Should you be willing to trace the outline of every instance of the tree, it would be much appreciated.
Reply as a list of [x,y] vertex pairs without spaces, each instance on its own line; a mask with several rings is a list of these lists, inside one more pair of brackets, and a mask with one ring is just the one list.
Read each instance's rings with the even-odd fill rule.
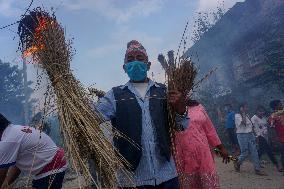
[[[15,123],[19,124],[23,124],[24,122],[24,98],[25,100],[24,91],[23,79],[22,74],[23,76],[22,70],[19,69],[18,66],[13,66],[9,63],[5,63],[0,60],[0,112],[4,114],[8,119]],[[28,91],[28,99],[30,99],[28,103],[28,105],[30,110],[29,114],[31,114],[31,109],[33,102],[34,104],[34,99],[31,99],[30,97],[32,93],[32,90],[29,86]],[[30,86],[32,82],[29,82]]]

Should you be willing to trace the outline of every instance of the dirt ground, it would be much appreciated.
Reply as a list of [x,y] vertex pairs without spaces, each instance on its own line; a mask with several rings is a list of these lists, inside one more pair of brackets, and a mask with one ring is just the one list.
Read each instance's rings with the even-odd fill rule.
[[[284,178],[283,174],[278,172],[274,166],[270,163],[265,164],[265,168],[262,169],[269,175],[267,176],[259,176],[254,174],[253,165],[249,162],[245,162],[241,167],[241,172],[239,173],[235,172],[233,167],[233,163],[227,164],[223,164],[220,158],[216,158],[216,163],[222,189],[284,189]],[[78,178],[73,174],[66,174],[65,181],[63,185],[63,189],[78,189],[79,185]],[[85,185],[84,184],[83,179],[81,177],[80,179],[81,186]],[[89,188],[88,186],[83,188]]]
[[216,161],[218,172],[220,179],[221,188],[224,189],[284,189],[284,178],[283,173],[278,172],[274,166],[270,163],[263,165],[266,167],[262,169],[269,175],[267,176],[259,176],[254,174],[254,172],[253,165],[249,162],[244,162],[244,163],[241,167],[241,172],[239,173],[235,172],[233,166],[233,164],[231,163],[227,165],[222,163],[221,159],[217,158]]
[[[241,173],[234,172],[233,163],[227,164],[223,164],[220,158],[216,158],[216,163],[218,172],[220,179],[221,188],[224,189],[284,189],[284,178],[283,174],[278,172],[274,166],[271,163],[265,164],[265,168],[262,169],[269,175],[267,176],[259,176],[254,174],[254,170],[252,165],[250,162],[246,162],[242,165],[241,169]],[[77,189],[78,183],[76,179],[70,180],[64,183],[63,189]]]

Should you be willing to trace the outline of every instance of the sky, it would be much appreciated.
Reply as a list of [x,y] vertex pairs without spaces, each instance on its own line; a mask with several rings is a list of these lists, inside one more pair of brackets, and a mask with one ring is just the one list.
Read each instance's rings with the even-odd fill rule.
[[[236,2],[244,0],[178,0],[174,1],[170,0],[34,0],[31,9],[40,6],[49,11],[53,7],[58,21],[65,27],[67,33],[66,37],[73,40],[73,46],[76,52],[71,65],[73,72],[78,80],[82,82],[85,86],[93,86],[106,91],[117,85],[124,84],[128,79],[122,68],[127,42],[133,39],[140,41],[146,49],[150,60],[152,64],[149,76],[153,71],[155,80],[159,81],[163,80],[164,76],[162,69],[157,60],[158,53],[166,53],[170,50],[177,50],[184,29],[187,21],[189,22],[189,35],[198,12],[203,12],[214,11],[218,5],[224,4],[225,9],[230,9]],[[6,29],[0,30],[0,60],[21,66],[22,62],[21,56],[17,49],[19,39],[17,35],[17,24]],[[18,20],[30,3],[30,0],[0,0],[0,27],[14,22]],[[34,80],[36,70],[33,65],[28,65],[28,80]]]

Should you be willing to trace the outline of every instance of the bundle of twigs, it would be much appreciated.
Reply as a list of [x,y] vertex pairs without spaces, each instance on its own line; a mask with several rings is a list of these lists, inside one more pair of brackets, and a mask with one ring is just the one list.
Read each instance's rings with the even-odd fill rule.
[[103,97],[103,95],[104,97],[106,93],[104,91],[91,87],[89,87],[88,90],[90,95],[93,96],[97,96],[99,98]]
[[[179,59],[179,62],[174,61],[173,57],[173,53],[171,50],[168,54],[169,57],[168,60],[162,55],[159,55],[158,59],[166,73],[166,81],[168,89],[169,90],[177,90],[182,93],[187,99],[188,97],[189,92],[193,89],[195,78],[197,74],[197,70],[191,60],[187,58],[183,58]],[[181,186],[183,185],[185,177],[184,176],[181,171],[180,172],[182,166],[182,162],[178,161],[178,157],[179,155],[175,147],[175,133],[177,128],[178,128],[176,124],[176,113],[174,109],[170,106],[168,104],[168,121],[170,130],[171,146],[172,151],[174,159],[175,159],[176,165],[179,174],[179,181]]]
[[[194,88],[195,78],[197,74],[197,70],[192,61],[188,58],[180,58],[178,62],[176,61],[172,58],[173,54],[173,51],[169,51],[168,56],[170,58],[166,59],[163,55],[159,55],[158,59],[166,73],[166,81],[168,89],[169,90],[177,90],[183,93],[184,96],[187,97],[190,91]],[[176,124],[175,119],[176,114],[170,106],[169,107],[169,118],[170,126],[171,128],[175,128]]]
[[[74,167],[77,171],[82,173],[87,182],[94,182],[99,189],[102,182],[106,188],[117,188],[117,179],[116,175],[118,170],[122,171],[131,180],[131,175],[124,166],[130,166],[123,157],[116,150],[108,139],[104,135],[103,129],[108,131],[109,127],[101,128],[100,125],[104,121],[100,113],[91,106],[84,89],[78,80],[75,79],[70,69],[70,64],[72,57],[71,41],[66,41],[64,29],[57,21],[54,15],[51,17],[48,13],[37,8],[22,18],[19,25],[19,32],[22,49],[24,56],[31,55],[32,59],[42,67],[46,72],[52,84],[56,97],[56,103],[58,111],[61,129],[67,149],[69,153]],[[97,174],[100,178],[101,182],[93,179],[86,165],[86,159],[92,159],[95,161]],[[113,133],[119,135],[118,131]]]

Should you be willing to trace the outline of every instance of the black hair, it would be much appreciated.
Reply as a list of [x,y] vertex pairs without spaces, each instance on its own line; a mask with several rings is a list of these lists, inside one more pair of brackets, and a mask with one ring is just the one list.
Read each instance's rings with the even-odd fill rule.
[[244,102],[239,105],[239,111],[242,107],[243,108],[248,105],[246,102]]
[[224,104],[224,107],[227,107],[231,109],[233,108],[232,104],[228,103],[229,104]]
[[198,101],[189,99],[186,101],[186,105],[191,107],[194,106],[198,106],[200,103]]
[[264,106],[260,105],[259,104],[256,108],[256,112],[263,110],[265,113],[266,111],[266,110]]
[[270,106],[272,110],[276,110],[278,105],[282,102],[279,100],[274,100],[270,102]]
[[12,123],[8,120],[7,119],[7,118],[0,113],[0,132],[5,130],[8,125]]

